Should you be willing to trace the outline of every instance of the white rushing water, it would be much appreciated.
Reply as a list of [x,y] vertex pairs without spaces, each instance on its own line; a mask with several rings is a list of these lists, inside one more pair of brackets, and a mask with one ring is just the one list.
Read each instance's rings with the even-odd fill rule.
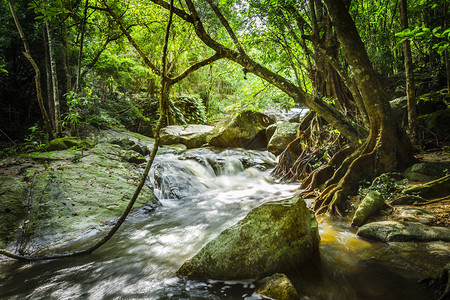
[[245,282],[187,281],[176,278],[174,274],[184,261],[190,258],[223,230],[239,221],[253,208],[267,201],[279,200],[290,197],[298,186],[291,184],[281,184],[274,181],[269,175],[268,170],[264,170],[269,162],[273,163],[274,157],[265,152],[251,151],[225,151],[218,154],[203,148],[198,154],[188,152],[180,157],[173,154],[159,155],[151,171],[150,180],[162,205],[153,212],[127,222],[111,241],[90,256],[67,260],[44,262],[30,264],[14,263],[0,265],[1,282],[0,289],[0,297],[7,299],[246,299],[260,299],[253,293],[254,285]]

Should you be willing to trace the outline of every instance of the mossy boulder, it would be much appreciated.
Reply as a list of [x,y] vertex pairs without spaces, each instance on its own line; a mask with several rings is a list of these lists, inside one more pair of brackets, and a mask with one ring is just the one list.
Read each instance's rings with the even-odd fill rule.
[[450,171],[450,162],[427,162],[425,163],[418,163],[413,165],[404,171],[404,175],[407,179],[411,181],[426,182],[438,179],[446,175],[446,172]]
[[212,126],[202,125],[173,125],[165,127],[161,131],[161,144],[165,145],[180,144],[184,144],[189,149],[198,148],[207,143],[207,137],[211,132],[213,128]]
[[211,135],[208,139],[208,143],[213,146],[224,148],[235,148],[258,149],[266,148],[267,144],[267,139],[265,129],[270,125],[274,123],[273,119],[266,115],[258,112],[248,111],[244,111],[227,118],[217,123],[212,131]]
[[392,110],[392,114],[394,118],[397,122],[402,123],[404,120],[406,116],[407,112],[407,98],[408,97],[404,96],[390,101],[390,105]]
[[141,154],[137,152],[130,150],[128,151],[124,151],[123,158],[124,161],[136,164],[141,164],[146,162],[146,161],[145,157]]
[[379,222],[375,222],[366,224],[359,228],[356,235],[366,238],[386,242],[404,242],[423,241],[421,242],[439,241],[450,242],[450,228],[444,227],[428,226],[421,223],[401,221],[383,221]]
[[439,92],[433,92],[419,96],[417,99],[417,109],[418,115],[424,115],[432,113],[441,110],[447,109],[447,106],[450,105],[450,95],[446,93],[437,91]]
[[450,138],[450,108],[438,111],[419,117],[419,120],[428,130],[442,138]]
[[319,243],[318,225],[313,212],[307,208],[303,199],[299,195],[293,198],[264,204],[254,209],[243,219],[233,226],[225,230],[215,239],[210,242],[192,258],[184,263],[177,273],[178,275],[196,278],[228,280],[238,279],[261,278],[268,275],[298,267],[304,262],[310,259],[317,250]]
[[26,184],[18,178],[7,176],[0,176],[0,248],[3,248],[8,241],[10,241],[13,235],[20,226],[20,222],[23,218],[26,212],[25,193]]
[[404,190],[403,192],[408,195],[412,195],[419,196],[426,199],[441,198],[450,195],[450,174],[437,179],[423,184],[413,186]]
[[366,196],[361,202],[356,211],[352,220],[352,226],[359,226],[363,225],[366,220],[372,215],[382,208],[385,202],[385,200],[383,196],[380,192],[376,191],[370,191]]
[[[4,172],[8,172],[9,176],[0,176],[0,241],[4,241],[11,229],[21,227],[24,231],[21,248],[26,253],[40,252],[45,253],[48,248],[52,249],[70,244],[77,240],[90,239],[96,234],[109,229],[109,224],[122,214],[129,202],[138,184],[140,173],[133,164],[123,160],[123,156],[128,152],[140,155],[136,152],[129,150],[123,150],[120,146],[103,142],[90,149],[81,151],[67,150],[53,152],[52,159],[45,159],[45,152],[38,157],[34,154],[22,155],[10,160],[4,160],[0,163]],[[149,187],[144,186],[135,204],[136,210],[140,207],[144,207],[143,211],[150,211],[160,204]],[[28,213],[23,212],[26,204]],[[75,153],[78,159],[73,160]],[[1,226],[7,222],[7,227]]]
[[296,138],[298,129],[300,124],[291,122],[282,122],[278,123],[275,131],[268,143],[267,150],[275,155],[280,155],[284,151],[288,144]]
[[269,125],[266,129],[266,137],[269,142],[271,138],[275,132],[277,127],[277,123],[276,123]]
[[268,297],[272,299],[283,300],[293,300],[300,299],[299,295],[298,295],[297,291],[288,277],[284,274],[280,273],[276,273],[276,274],[262,279],[257,282],[258,287],[256,288],[255,292],[263,296]]
[[[450,95],[442,91],[437,92],[433,92],[426,94],[424,94],[416,98],[417,112],[418,116],[422,116],[418,119],[423,119],[423,116],[429,115],[442,110],[446,110],[450,105]],[[390,101],[390,105],[393,113],[393,117],[399,122],[407,122],[407,97],[405,96]]]
[[73,147],[87,148],[93,146],[93,143],[89,141],[77,138],[78,137],[64,137],[62,138],[57,138],[50,141],[48,148],[49,151],[60,150],[64,150],[69,149]]

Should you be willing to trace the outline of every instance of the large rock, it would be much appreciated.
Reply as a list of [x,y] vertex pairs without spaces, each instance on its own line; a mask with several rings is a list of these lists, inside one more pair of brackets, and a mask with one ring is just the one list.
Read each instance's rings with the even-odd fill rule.
[[185,262],[176,274],[182,276],[227,280],[238,279],[261,278],[268,275],[290,269],[301,264],[310,258],[317,249],[319,242],[318,225],[314,215],[306,206],[304,201],[299,195],[290,199],[264,204],[252,210],[245,218],[223,232],[215,239],[210,242],[191,259]]
[[[1,178],[0,187],[4,187],[5,195],[15,195],[16,198],[4,203],[4,211],[8,211],[9,227],[20,228],[24,231],[22,249],[29,253],[35,251],[61,246],[80,239],[87,238],[91,235],[109,229],[105,225],[115,220],[125,209],[136,188],[141,173],[129,163],[123,161],[123,156],[128,150],[123,150],[120,146],[107,143],[100,143],[93,148],[82,152],[70,150],[28,154],[12,159],[1,161],[3,171],[9,170],[10,179]],[[148,211],[160,204],[148,187],[144,186],[134,207],[141,207],[145,206]],[[16,236],[11,232],[7,232],[6,237],[4,230],[0,234],[2,240]],[[27,206],[27,214],[22,210]]]
[[[416,98],[417,108],[417,112],[418,116],[422,116],[420,119],[424,118],[428,120],[430,117],[424,115],[429,115],[439,111],[447,109],[448,105],[450,105],[450,97],[447,93],[440,91],[442,92],[435,92],[424,94]],[[407,121],[407,97],[405,96],[390,101],[390,105],[392,109],[393,115],[394,118],[401,123]],[[436,115],[441,116],[442,112],[441,112]]]
[[194,148],[198,148],[207,143],[207,137],[211,132],[213,128],[212,126],[202,125],[172,125],[166,127],[161,130],[161,143],[164,145],[180,144],[184,144],[189,149]]
[[385,202],[383,195],[377,191],[370,191],[366,196],[361,202],[357,209],[355,213],[352,221],[352,225],[356,226],[360,226],[364,224],[364,223],[368,218],[382,208]]
[[26,213],[25,200],[25,191],[26,184],[18,178],[7,176],[0,176],[0,248],[3,248],[7,242],[11,239],[10,234],[16,230],[20,221],[22,220]]
[[450,228],[444,227],[434,227],[425,225],[421,223],[401,221],[383,221],[379,222],[375,222],[364,225],[357,230],[357,235],[365,238],[387,242],[401,242],[424,241],[422,242],[439,241],[450,242]]
[[296,138],[298,129],[300,124],[298,123],[285,122],[278,123],[274,133],[268,143],[267,147],[268,151],[276,155],[280,155],[284,151],[288,144]]
[[84,148],[93,146],[93,143],[89,141],[80,139],[76,137],[64,137],[60,138],[57,138],[50,141],[48,148],[48,150],[52,151],[55,150],[63,150],[68,149],[74,147]]
[[450,104],[450,95],[447,94],[445,90],[444,92],[433,92],[419,96],[417,99],[417,109],[418,115],[424,115],[432,113],[440,110],[447,109],[447,104]]
[[272,299],[281,300],[291,300],[300,299],[299,295],[298,295],[297,291],[290,280],[285,274],[278,273],[268,277],[264,278],[257,282],[258,286],[255,291],[257,293],[261,295],[266,296]]
[[413,165],[405,170],[404,174],[407,179],[411,181],[425,182],[435,180],[442,177],[446,175],[446,171],[450,169],[450,162],[427,162],[425,163],[418,163]]
[[419,119],[428,130],[442,138],[450,138],[450,108],[438,111],[437,111],[430,114],[419,117]]
[[267,116],[261,113],[250,111],[245,111],[225,119],[216,125],[212,131],[212,134],[208,141],[210,145],[225,148],[236,148],[259,149],[265,148],[267,145],[267,140],[265,132],[266,127],[274,123],[274,120]]
[[389,102],[392,110],[392,114],[394,118],[398,123],[402,123],[406,119],[407,109],[407,97],[405,96],[403,97],[397,98]]

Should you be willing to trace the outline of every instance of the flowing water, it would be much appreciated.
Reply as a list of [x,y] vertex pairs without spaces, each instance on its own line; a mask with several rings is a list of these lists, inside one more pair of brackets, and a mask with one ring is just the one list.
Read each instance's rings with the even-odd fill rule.
[[[265,202],[289,198],[299,185],[278,183],[271,178],[267,169],[274,159],[266,152],[229,150],[218,153],[205,149],[186,152],[182,155],[166,154],[158,156],[148,180],[163,205],[150,214],[137,211],[134,215],[108,243],[91,255],[72,259],[25,264],[11,261],[0,261],[0,299],[261,299],[254,291],[255,285],[251,282],[191,281],[177,278],[174,274],[184,261],[191,257],[222,231],[237,222],[253,208]],[[345,224],[327,219],[320,224],[322,240],[320,258],[289,275],[305,299],[435,299],[415,284],[416,278],[395,272],[362,259],[382,249],[383,245],[359,240]]]

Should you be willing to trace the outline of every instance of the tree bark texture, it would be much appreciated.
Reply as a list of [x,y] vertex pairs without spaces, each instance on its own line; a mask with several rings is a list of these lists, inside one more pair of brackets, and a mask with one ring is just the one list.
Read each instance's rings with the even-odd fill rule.
[[353,21],[342,0],[326,0],[324,1],[345,54],[348,63],[352,71],[356,83],[363,99],[370,123],[370,130],[369,137],[357,152],[357,157],[352,160],[345,174],[338,183],[328,186],[316,200],[315,209],[325,209],[329,212],[338,211],[338,207],[344,203],[348,196],[355,193],[361,179],[373,178],[381,173],[393,171],[400,167],[408,165],[413,161],[411,146],[406,136],[400,131],[391,114],[391,110],[387,98],[372,66],[364,46],[357,31]]
[[[413,66],[410,42],[409,40],[405,40],[402,45],[403,50],[405,70],[406,76],[406,87],[408,114],[408,127],[414,141],[417,137],[417,127],[416,123],[417,117],[417,112],[415,92],[415,87],[413,70]],[[400,7],[401,29],[404,30],[408,28],[407,0],[400,0],[399,3]]]
[[60,111],[59,91],[58,84],[56,65],[55,57],[53,47],[53,40],[50,27],[49,21],[45,21],[45,25],[47,33],[50,65],[50,72],[52,84],[53,103],[54,109],[54,114],[53,118],[54,122],[56,136],[61,137],[62,135],[62,131]]

